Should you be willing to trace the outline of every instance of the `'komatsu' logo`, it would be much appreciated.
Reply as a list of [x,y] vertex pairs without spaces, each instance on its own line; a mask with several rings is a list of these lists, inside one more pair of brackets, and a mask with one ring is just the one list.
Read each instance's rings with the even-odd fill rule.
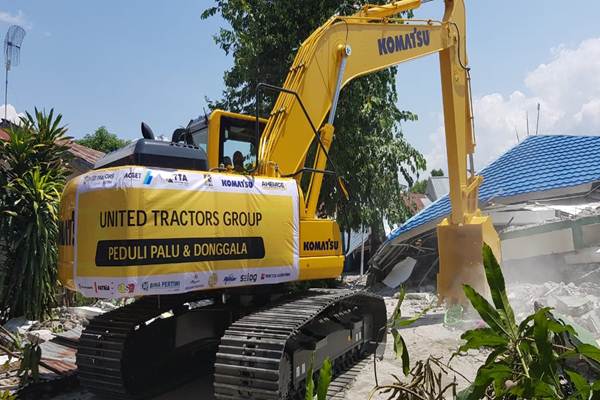
[[324,240],[322,241],[311,241],[303,242],[303,247],[304,251],[314,251],[333,250],[337,250],[339,246],[339,241],[329,240]]
[[247,188],[253,188],[253,181],[249,180],[243,180],[225,179],[221,179],[221,183],[223,187]]
[[412,33],[390,36],[378,39],[378,49],[380,55],[389,54],[397,52],[430,45],[430,32],[427,30],[419,30],[415,27]]

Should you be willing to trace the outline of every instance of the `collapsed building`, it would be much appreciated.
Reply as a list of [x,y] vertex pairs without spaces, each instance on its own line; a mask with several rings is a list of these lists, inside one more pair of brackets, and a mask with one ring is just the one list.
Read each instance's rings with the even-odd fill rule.
[[[531,136],[506,152],[479,173],[484,179],[479,191],[479,205],[482,211],[490,215],[501,239],[503,268],[508,282],[542,285],[546,282],[565,283],[574,282],[570,287],[552,291],[567,296],[587,296],[595,290],[590,289],[585,293],[576,292],[584,281],[588,286],[598,282],[598,299],[600,297],[600,253],[600,136],[539,135]],[[416,288],[434,285],[439,266],[438,261],[436,227],[450,212],[449,197],[444,195],[391,232],[387,240],[370,259],[371,271],[380,280],[387,278],[387,284],[402,284]],[[593,305],[563,298],[561,306],[569,308],[565,303],[591,309]],[[600,334],[600,319],[596,331]]]

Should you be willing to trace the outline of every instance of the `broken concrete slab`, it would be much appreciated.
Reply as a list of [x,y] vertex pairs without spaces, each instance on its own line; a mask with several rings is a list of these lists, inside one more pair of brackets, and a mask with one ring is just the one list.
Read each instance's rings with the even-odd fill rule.
[[55,336],[52,331],[51,331],[47,329],[42,329],[38,330],[31,330],[26,333],[26,336],[29,341],[32,342],[42,343],[54,339]]
[[384,284],[390,288],[396,288],[406,281],[411,275],[416,264],[416,260],[410,257],[408,257],[403,260],[397,263],[383,281]]
[[585,314],[591,310],[594,306],[592,299],[587,296],[586,297],[570,295],[572,296],[556,296],[556,306],[557,310],[570,316],[577,317],[581,316]]
[[85,318],[86,320],[90,320],[97,316],[102,314],[106,311],[101,308],[90,306],[81,306],[79,307],[69,307],[69,311],[75,315],[81,318]]

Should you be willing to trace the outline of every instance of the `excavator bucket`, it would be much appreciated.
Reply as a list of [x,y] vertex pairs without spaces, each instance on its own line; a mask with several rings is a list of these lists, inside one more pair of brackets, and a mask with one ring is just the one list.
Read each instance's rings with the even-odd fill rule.
[[468,284],[488,298],[489,290],[484,273],[482,254],[482,247],[484,242],[490,246],[496,258],[500,261],[500,241],[489,216],[473,216],[466,224],[450,224],[447,218],[440,223],[437,228],[440,269],[437,278],[438,293],[440,302],[446,301],[447,305],[458,304],[465,305],[469,304],[463,290],[463,284]]

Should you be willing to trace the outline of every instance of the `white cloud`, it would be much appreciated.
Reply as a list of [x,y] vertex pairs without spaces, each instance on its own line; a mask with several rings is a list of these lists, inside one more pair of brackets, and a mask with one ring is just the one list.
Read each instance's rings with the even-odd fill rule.
[[[18,123],[19,121],[19,117],[24,116],[23,112],[18,114],[14,106],[10,104],[8,104],[6,108],[6,113],[7,117],[6,119],[14,123]],[[5,105],[0,105],[0,119],[4,119],[5,113]]]
[[[529,126],[531,134],[535,132],[537,104],[541,104],[541,112],[539,134],[561,134],[600,135],[600,38],[593,38],[582,41],[576,48],[559,47],[551,50],[552,58],[548,63],[542,64],[527,74],[524,82],[528,92],[515,91],[509,95],[493,93],[474,99],[475,124],[476,136],[478,141],[475,156],[478,169],[486,165],[512,146],[517,143],[516,129],[522,141],[526,135],[526,113],[529,113]],[[431,135],[432,149],[426,156],[428,163],[428,169],[441,167],[446,171],[445,145],[443,141],[443,123],[440,128]]]
[[31,24],[27,21],[24,14],[22,10],[18,10],[16,14],[12,14],[9,12],[0,10],[0,22],[8,24],[15,24],[30,28]]

